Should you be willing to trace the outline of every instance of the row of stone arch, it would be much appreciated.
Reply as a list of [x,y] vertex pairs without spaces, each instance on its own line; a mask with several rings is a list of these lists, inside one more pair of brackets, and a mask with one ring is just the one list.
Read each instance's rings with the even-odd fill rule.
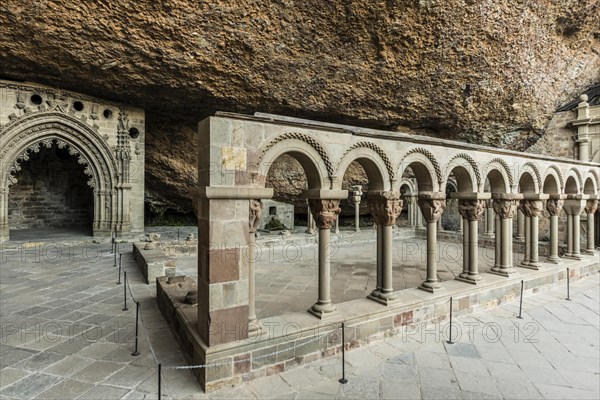
[[301,138],[283,135],[264,146],[256,162],[259,175],[265,175],[272,163],[282,154],[289,154],[298,160],[306,173],[309,189],[341,189],[341,178],[349,165],[355,161],[359,163],[367,174],[370,188],[377,190],[399,190],[401,177],[407,168],[413,169],[419,191],[444,191],[450,174],[454,174],[459,192],[482,192],[486,191],[510,193],[574,193],[597,194],[600,186],[600,172],[593,168],[588,168],[584,176],[577,166],[564,170],[555,165],[550,165],[543,170],[533,161],[527,161],[516,171],[511,170],[509,164],[499,156],[481,166],[469,154],[458,150],[451,156],[448,164],[443,169],[432,152],[422,147],[414,147],[404,153],[400,162],[394,165],[385,151],[373,142],[361,141],[349,146],[338,161],[334,163],[326,148],[315,139],[305,135]]

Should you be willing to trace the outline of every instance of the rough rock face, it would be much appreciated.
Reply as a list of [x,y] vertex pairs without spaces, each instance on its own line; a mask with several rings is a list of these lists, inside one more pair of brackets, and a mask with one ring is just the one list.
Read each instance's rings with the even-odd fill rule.
[[0,74],[3,78],[36,81],[146,108],[147,122],[147,190],[151,203],[189,211],[188,188],[195,183],[195,153],[190,143],[194,140],[196,122],[217,110],[245,112],[262,111],[390,129],[399,129],[522,150],[536,142],[543,134],[552,111],[600,79],[600,3],[594,0],[545,0],[527,1],[501,0],[375,0],[367,2],[355,0],[256,1],[172,0],[153,2],[99,0],[94,2],[4,0],[0,5]]

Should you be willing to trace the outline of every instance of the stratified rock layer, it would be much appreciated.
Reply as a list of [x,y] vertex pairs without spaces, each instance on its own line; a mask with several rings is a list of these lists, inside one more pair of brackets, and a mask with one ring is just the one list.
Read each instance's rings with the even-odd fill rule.
[[196,122],[217,110],[248,112],[257,110],[397,130],[405,130],[521,150],[525,149],[542,137],[548,119],[557,106],[576,97],[584,88],[600,80],[600,3],[594,0],[478,1],[473,0],[333,1],[312,0],[242,1],[233,2],[178,0],[152,2],[99,0],[94,2],[4,0],[0,5],[0,75],[6,78],[35,81],[144,107],[147,112],[147,191],[153,205],[189,210],[189,188],[196,183],[194,143]]

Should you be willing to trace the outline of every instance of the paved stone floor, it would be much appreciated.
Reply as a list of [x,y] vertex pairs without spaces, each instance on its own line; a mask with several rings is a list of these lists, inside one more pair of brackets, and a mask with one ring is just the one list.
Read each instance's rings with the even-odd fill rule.
[[[525,298],[523,320],[515,319],[519,303],[511,303],[456,320],[463,334],[454,345],[445,344],[435,325],[415,327],[401,335],[347,353],[347,385],[340,385],[341,360],[338,356],[211,394],[205,396],[189,371],[165,370],[163,374],[163,398],[183,399],[204,398],[474,398],[560,398],[599,399],[600,355],[599,351],[600,305],[599,278],[598,274],[572,284],[572,302],[564,301],[565,286]],[[89,242],[85,245],[66,245],[55,243],[17,248],[6,246],[0,254],[0,397],[8,399],[130,399],[157,398],[157,365],[148,344],[152,343],[157,360],[166,365],[186,365],[185,359],[154,303],[154,285],[145,285],[133,262],[129,245],[122,243],[124,267],[128,272],[133,294],[141,305],[143,323],[140,332],[140,356],[132,357],[135,321],[134,305],[129,299],[129,311],[123,311],[123,285],[116,285],[117,273],[109,245]]]

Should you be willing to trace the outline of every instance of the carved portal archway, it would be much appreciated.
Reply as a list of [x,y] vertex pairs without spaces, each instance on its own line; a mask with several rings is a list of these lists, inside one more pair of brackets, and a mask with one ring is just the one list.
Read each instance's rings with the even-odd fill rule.
[[[126,150],[117,151],[117,158],[108,144],[97,132],[94,128],[70,115],[56,109],[50,111],[26,114],[19,118],[13,118],[9,124],[0,128],[0,241],[9,239],[8,204],[10,186],[18,181],[15,175],[22,167],[22,163],[28,160],[31,153],[37,153],[43,148],[51,148],[54,144],[61,148],[67,148],[70,155],[77,157],[78,161],[84,168],[85,174],[90,178],[87,183],[93,190],[94,206],[92,227],[94,236],[108,236],[115,230],[121,234],[130,232],[129,203],[128,197],[129,183],[129,143]],[[119,116],[119,126],[125,130],[126,113]],[[128,135],[124,130],[119,136]]]

